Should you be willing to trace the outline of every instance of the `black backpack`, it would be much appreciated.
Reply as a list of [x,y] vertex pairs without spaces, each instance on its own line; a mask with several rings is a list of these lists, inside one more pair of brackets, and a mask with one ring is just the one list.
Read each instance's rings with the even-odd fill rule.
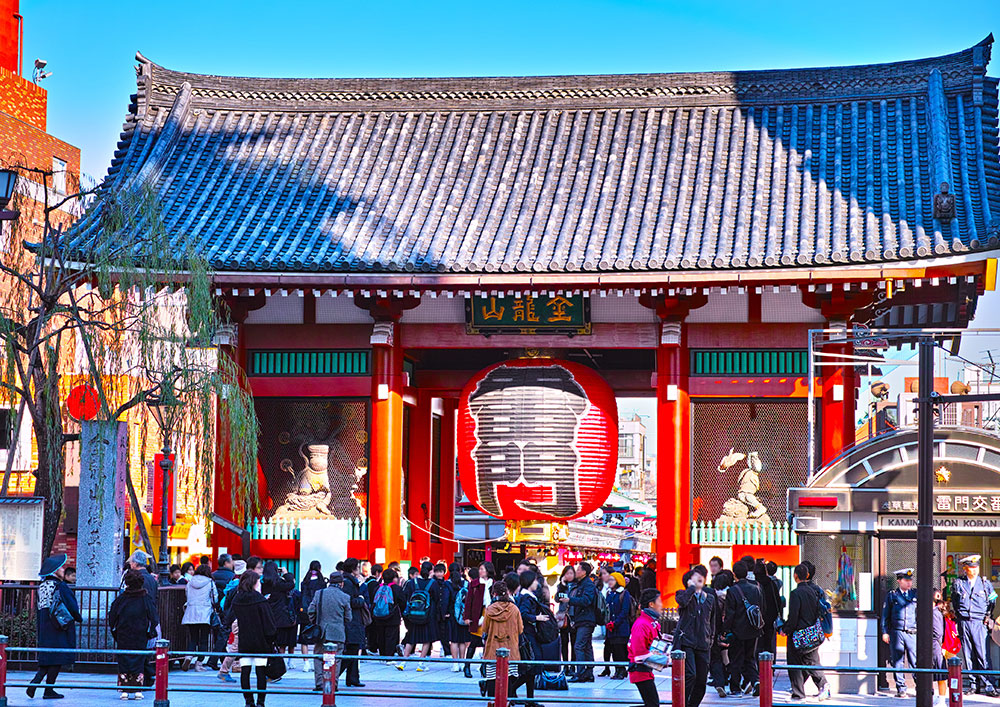
[[536,634],[539,645],[546,645],[557,640],[559,636],[559,628],[554,614],[549,607],[538,603],[538,614],[547,616],[548,621],[536,621]]

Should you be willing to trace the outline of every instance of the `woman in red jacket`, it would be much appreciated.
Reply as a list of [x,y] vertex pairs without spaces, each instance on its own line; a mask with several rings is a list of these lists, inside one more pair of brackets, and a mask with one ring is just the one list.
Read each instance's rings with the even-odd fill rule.
[[661,593],[655,589],[644,589],[640,595],[640,613],[632,627],[628,647],[629,670],[630,682],[635,684],[643,701],[643,707],[655,707],[660,704],[658,692],[655,683],[653,669],[644,664],[644,660],[649,654],[653,643],[661,638],[660,621],[663,608]]

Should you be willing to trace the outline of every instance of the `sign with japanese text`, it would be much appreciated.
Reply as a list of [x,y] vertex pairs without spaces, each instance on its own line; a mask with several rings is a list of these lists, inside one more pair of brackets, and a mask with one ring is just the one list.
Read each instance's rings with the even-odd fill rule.
[[[1000,514],[1000,493],[984,492],[934,493],[934,513],[991,513]],[[911,513],[917,511],[918,505],[914,495],[914,499],[884,500],[878,508],[883,512],[894,512]]]
[[466,300],[467,333],[473,334],[513,333],[520,334],[549,333],[578,335],[591,333],[589,299],[580,294],[566,296],[559,294],[552,296],[539,294],[515,297],[509,296],[474,296]]
[[[934,518],[934,529],[939,531],[960,530],[1000,530],[1000,518],[985,516],[966,516],[953,515]],[[917,525],[917,516],[911,515],[885,515],[878,518],[878,530],[899,529],[915,529]]]

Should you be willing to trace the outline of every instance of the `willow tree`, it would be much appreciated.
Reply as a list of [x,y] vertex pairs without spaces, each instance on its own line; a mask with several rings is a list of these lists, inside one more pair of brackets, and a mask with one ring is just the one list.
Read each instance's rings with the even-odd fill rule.
[[[201,495],[197,510],[207,518],[219,435],[235,482],[230,492],[237,507],[250,508],[256,496],[257,419],[242,372],[228,356],[217,355],[212,343],[225,325],[227,313],[213,297],[208,264],[194,253],[184,238],[165,231],[156,198],[145,184],[122,185],[103,184],[89,193],[75,193],[50,203],[50,190],[35,190],[45,201],[37,201],[19,189],[12,206],[21,213],[8,229],[9,245],[0,255],[0,344],[5,352],[0,387],[8,401],[17,403],[14,430],[19,429],[21,417],[28,414],[37,447],[35,493],[46,498],[42,550],[50,553],[62,515],[67,443],[75,439],[76,423],[66,415],[61,401],[70,385],[89,384],[96,392],[99,408],[96,419],[129,421],[141,437],[138,445],[142,458],[150,460],[162,441],[143,404],[149,393],[169,380],[181,402],[168,424],[180,474],[193,475]],[[88,203],[82,218],[100,236],[81,242],[62,217],[67,204]],[[145,546],[151,547],[130,473],[126,475],[132,513]],[[24,167],[14,167],[23,175],[51,185],[53,173]],[[6,496],[14,458],[12,445],[0,492]]]

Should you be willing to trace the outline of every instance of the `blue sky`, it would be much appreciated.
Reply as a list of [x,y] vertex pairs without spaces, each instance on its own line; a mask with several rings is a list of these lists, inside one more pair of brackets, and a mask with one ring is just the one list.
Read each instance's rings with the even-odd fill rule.
[[[993,31],[1000,33],[1000,1],[948,3],[913,0],[894,2],[843,0],[826,3],[718,1],[661,2],[580,0],[574,3],[509,0],[505,2],[260,2],[256,0],[160,3],[84,2],[65,0],[22,0],[21,11],[25,18],[26,70],[36,56],[47,59],[54,76],[48,79],[50,132],[82,148],[84,170],[99,179],[104,175],[120,131],[130,94],[135,90],[134,55],[137,49],[156,62],[173,69],[214,74],[311,77],[500,75],[738,70],[870,63],[932,56],[966,49]],[[975,325],[1000,327],[1000,295],[992,293],[981,299]],[[963,353],[979,360],[977,348],[988,345],[981,339],[963,346]],[[1000,48],[989,73],[1000,76]]]
[[21,12],[25,17],[26,71],[35,57],[45,58],[54,74],[43,83],[49,91],[49,131],[83,149],[83,169],[99,179],[104,174],[116,143],[130,94],[135,91],[134,55],[137,50],[168,68],[212,74],[320,77],[500,75],[695,71],[779,68],[881,62],[950,53],[973,45],[993,30],[1000,32],[1000,4],[994,0],[967,3],[854,1],[820,2],[640,2],[580,0],[572,3],[546,1],[468,2],[261,2],[257,0],[157,3],[56,0],[21,0]]

